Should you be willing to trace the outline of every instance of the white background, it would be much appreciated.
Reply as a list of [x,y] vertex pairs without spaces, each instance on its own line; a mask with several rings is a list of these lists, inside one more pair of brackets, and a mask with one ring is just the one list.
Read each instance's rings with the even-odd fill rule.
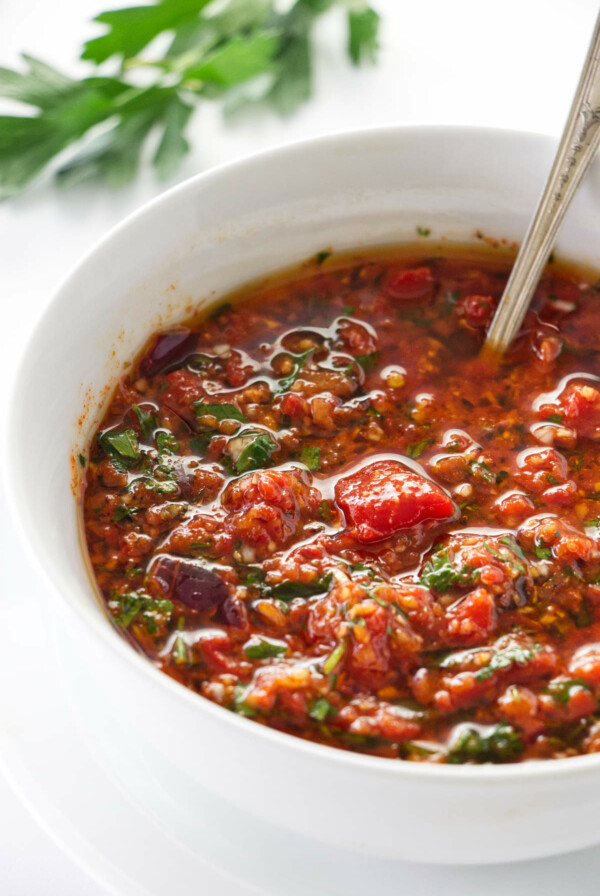
[[[268,147],[331,131],[391,123],[445,123],[495,126],[538,131],[559,136],[597,14],[597,0],[504,0],[503,4],[474,0],[371,0],[382,14],[382,53],[376,68],[351,71],[341,50],[342,30],[335,13],[318,28],[319,58],[314,99],[291,119],[282,121],[267,115],[224,127],[217,110],[208,107],[196,115],[191,130],[193,150],[177,180],[214,165]],[[0,402],[4,411],[8,382],[33,325],[67,271],[111,227],[165,188],[147,172],[133,186],[117,193],[98,186],[59,193],[48,177],[21,197],[0,205],[0,293],[2,304],[0,356]],[[7,783],[0,776],[0,892],[6,896],[100,896],[105,890],[90,880],[64,856],[18,802]],[[77,51],[81,41],[95,33],[88,20],[104,8],[124,4],[89,0],[0,0],[0,66],[17,65],[19,51],[31,52],[71,73],[77,73]],[[20,552],[10,525],[0,517],[0,551]],[[3,580],[0,556],[0,599],[18,600],[18,583]],[[532,891],[532,879],[523,872],[522,889],[515,888],[514,868],[510,876],[510,896],[524,896]],[[0,681],[0,688],[10,687],[10,682]],[[583,880],[575,886],[583,894]]]

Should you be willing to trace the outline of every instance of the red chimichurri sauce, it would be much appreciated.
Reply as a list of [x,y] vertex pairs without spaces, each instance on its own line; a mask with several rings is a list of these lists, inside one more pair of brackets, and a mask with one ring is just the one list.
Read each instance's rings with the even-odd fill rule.
[[507,278],[510,259],[453,252],[431,258],[401,250],[360,260],[316,259],[285,279],[250,288],[207,318],[153,337],[130,374],[121,381],[90,448],[83,510],[89,555],[107,611],[124,635],[160,669],[205,697],[261,724],[339,748],[420,762],[511,762],[600,751],[600,455],[600,288],[577,271],[549,266],[520,336],[498,369],[478,358],[486,328]]

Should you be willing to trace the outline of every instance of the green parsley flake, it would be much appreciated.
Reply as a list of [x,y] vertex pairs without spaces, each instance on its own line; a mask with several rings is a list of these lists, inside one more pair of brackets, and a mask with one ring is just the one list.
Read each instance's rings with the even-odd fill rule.
[[115,466],[121,471],[128,469],[136,463],[140,458],[140,453],[136,431],[132,429],[113,429],[105,431],[98,435],[98,442],[107,455],[111,458]]
[[276,657],[284,655],[287,651],[288,647],[285,642],[272,639],[262,636],[253,636],[244,646],[244,652],[249,659],[260,659]]
[[199,418],[207,416],[213,417],[218,421],[229,420],[233,420],[241,422],[248,422],[247,418],[238,407],[232,404],[224,403],[206,403],[202,401],[196,401],[193,406],[196,417]]
[[305,446],[301,452],[300,461],[307,466],[308,470],[316,470],[319,468],[320,460],[320,448],[312,446]]
[[168,431],[160,430],[162,431],[157,432],[155,439],[158,450],[162,452],[175,453],[179,450],[179,443],[172,433]]

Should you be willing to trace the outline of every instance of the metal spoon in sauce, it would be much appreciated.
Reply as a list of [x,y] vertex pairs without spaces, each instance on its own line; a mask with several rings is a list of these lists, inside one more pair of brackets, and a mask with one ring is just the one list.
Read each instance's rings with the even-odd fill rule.
[[600,139],[600,19],[599,15],[577,89],[548,180],[517,257],[509,279],[487,335],[484,351],[495,356],[502,355],[521,326],[533,294],[549,256],[562,219],[577,189],[593,158]]

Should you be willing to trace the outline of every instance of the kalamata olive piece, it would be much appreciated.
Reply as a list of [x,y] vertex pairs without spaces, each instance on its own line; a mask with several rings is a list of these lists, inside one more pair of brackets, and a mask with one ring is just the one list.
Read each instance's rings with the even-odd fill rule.
[[159,335],[153,346],[140,362],[139,369],[141,374],[145,376],[153,376],[159,373],[164,373],[181,366],[187,357],[194,353],[197,345],[198,334],[186,329]]
[[162,555],[152,567],[151,574],[168,599],[179,601],[194,610],[204,611],[214,607],[221,607],[231,596],[225,583],[216,573],[209,569],[184,560]]

